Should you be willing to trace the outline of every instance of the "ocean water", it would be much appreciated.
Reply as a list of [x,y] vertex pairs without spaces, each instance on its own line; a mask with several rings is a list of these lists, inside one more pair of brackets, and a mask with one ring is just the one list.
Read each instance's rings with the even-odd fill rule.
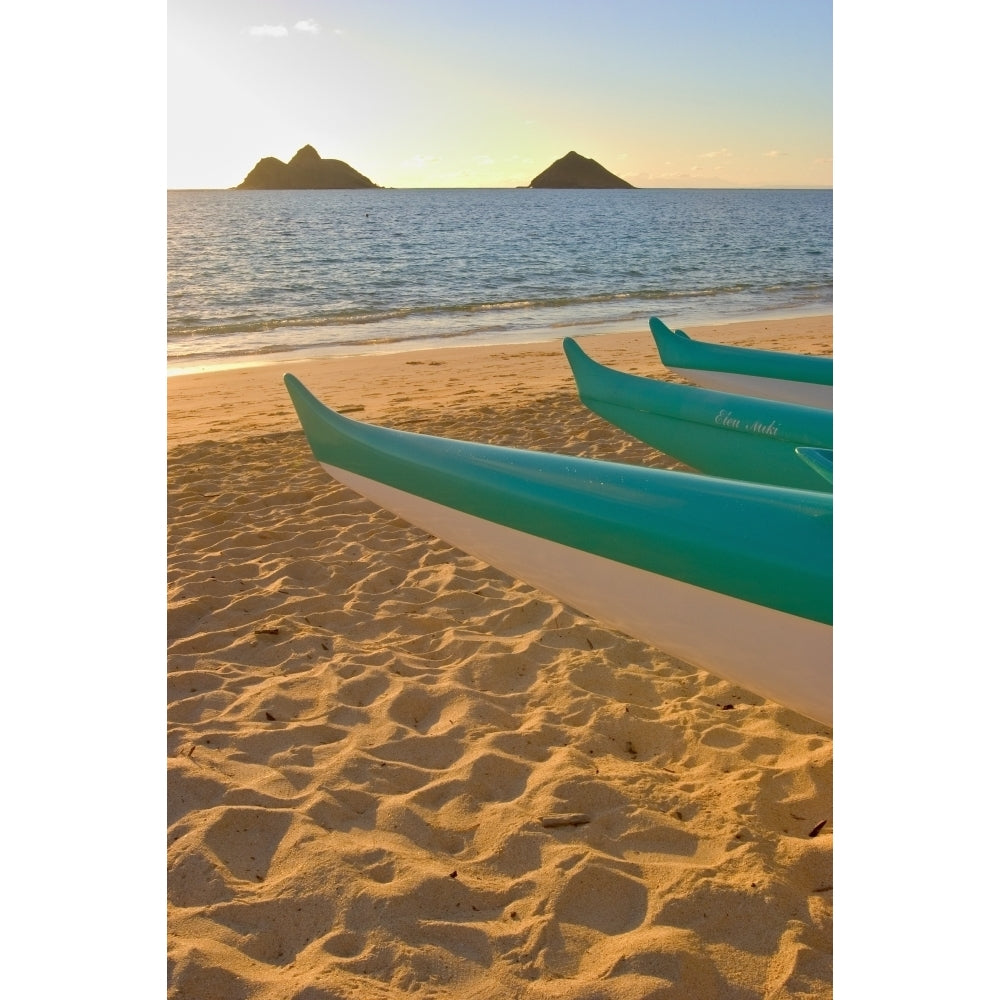
[[168,191],[167,371],[250,361],[300,351],[315,355],[369,353],[477,343],[523,342],[614,328],[641,329],[654,314],[672,327],[751,318],[807,315],[832,312],[832,190],[694,190],[377,189],[358,191]]

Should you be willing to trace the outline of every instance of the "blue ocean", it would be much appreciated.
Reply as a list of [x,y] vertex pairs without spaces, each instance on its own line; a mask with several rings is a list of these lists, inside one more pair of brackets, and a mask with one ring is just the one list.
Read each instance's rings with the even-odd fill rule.
[[360,354],[468,344],[520,343],[609,329],[641,329],[654,314],[673,327],[759,318],[832,313],[832,190],[661,189],[613,190],[457,189],[373,189],[314,191],[177,190],[168,192],[167,371],[261,360],[280,354]]

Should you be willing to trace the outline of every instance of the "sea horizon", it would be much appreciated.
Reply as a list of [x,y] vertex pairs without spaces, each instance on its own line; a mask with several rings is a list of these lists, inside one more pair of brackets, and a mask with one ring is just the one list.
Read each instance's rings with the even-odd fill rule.
[[[529,185],[501,186],[384,186],[379,185],[369,188],[316,188],[300,189],[284,188],[262,189],[244,189],[236,185],[229,187],[168,187],[165,192],[192,192],[201,191],[212,192],[265,190],[336,191],[361,190],[408,191],[459,191],[562,190],[593,191],[617,189],[583,188],[564,188],[560,189],[546,188],[535,188]],[[725,190],[768,191],[817,190],[833,191],[833,185],[756,185],[752,186],[736,185],[674,186],[632,186],[629,190],[644,191],[721,191]]]

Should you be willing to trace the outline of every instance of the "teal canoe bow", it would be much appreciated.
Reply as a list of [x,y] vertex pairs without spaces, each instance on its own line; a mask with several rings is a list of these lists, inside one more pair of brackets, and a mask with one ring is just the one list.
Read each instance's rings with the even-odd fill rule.
[[284,380],[314,456],[333,478],[430,533],[619,630],[827,724],[832,724],[832,495],[422,435],[354,421],[324,406],[291,374]]
[[620,372],[602,365],[590,358],[574,340],[567,338],[562,342],[582,401],[593,412],[655,448],[708,475],[809,490],[832,491],[832,460],[828,478],[800,449],[832,450],[833,411],[752,397],[729,394]]
[[709,388],[832,410],[833,358],[708,343],[694,340],[680,330],[672,330],[656,317],[651,317],[649,324],[661,362],[695,384]]

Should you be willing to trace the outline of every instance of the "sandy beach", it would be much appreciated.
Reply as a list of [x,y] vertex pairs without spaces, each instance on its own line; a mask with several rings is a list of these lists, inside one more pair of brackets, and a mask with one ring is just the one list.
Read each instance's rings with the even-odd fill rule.
[[[168,378],[168,996],[177,1000],[332,1000],[410,997],[547,1000],[664,1000],[668,998],[824,998],[832,996],[832,730],[610,629],[402,521],[332,480],[312,458],[280,378],[290,370],[323,402],[359,419],[434,435],[667,468],[678,464],[594,416],[580,403],[560,342],[306,360]],[[832,316],[687,328],[696,339],[812,354],[832,354]],[[647,329],[579,339],[592,358],[621,370],[667,379]]]

